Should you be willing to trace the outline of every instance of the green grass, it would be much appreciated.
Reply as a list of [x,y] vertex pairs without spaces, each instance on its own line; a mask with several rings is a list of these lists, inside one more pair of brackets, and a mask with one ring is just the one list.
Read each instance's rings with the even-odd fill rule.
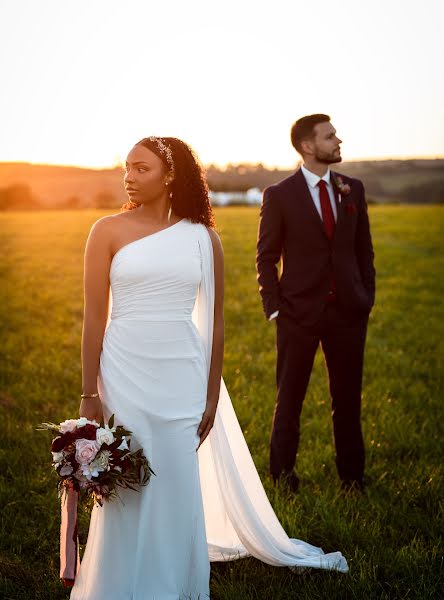
[[[377,303],[370,319],[363,393],[363,422],[370,484],[366,496],[341,496],[335,469],[328,393],[322,354],[318,354],[304,406],[298,468],[302,481],[301,492],[294,501],[272,487],[267,475],[269,433],[275,395],[274,382],[275,342],[273,325],[264,320],[255,277],[254,261],[258,211],[246,208],[227,208],[216,213],[226,257],[226,355],[224,374],[238,417],[272,504],[288,534],[322,547],[327,551],[340,549],[350,562],[349,575],[313,571],[299,576],[284,568],[273,568],[251,559],[212,566],[211,590],[213,600],[418,599],[442,598],[443,572],[442,474],[443,430],[442,390],[444,266],[442,238],[444,207],[371,207],[377,271]],[[7,213],[0,215],[1,249],[0,329],[1,333],[0,460],[0,598],[15,600],[55,600],[69,597],[58,580],[58,544],[59,504],[49,466],[48,437],[34,429],[42,420],[61,420],[77,413],[80,384],[80,344],[82,309],[82,254],[89,227],[104,212],[94,211]],[[87,518],[82,516],[81,539],[85,541]]]

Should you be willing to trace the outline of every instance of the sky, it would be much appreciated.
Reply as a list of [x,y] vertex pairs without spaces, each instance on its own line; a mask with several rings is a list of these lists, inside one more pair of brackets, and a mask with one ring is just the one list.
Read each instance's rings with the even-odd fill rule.
[[269,166],[292,167],[298,158],[290,143],[289,133],[292,123],[302,115],[320,112],[329,114],[342,142],[342,155],[345,160],[444,156],[444,2],[440,0],[335,0],[252,0],[3,0],[0,4],[0,160],[99,167],[118,165],[136,141],[150,135],[176,136],[191,144],[204,163],[261,162]]

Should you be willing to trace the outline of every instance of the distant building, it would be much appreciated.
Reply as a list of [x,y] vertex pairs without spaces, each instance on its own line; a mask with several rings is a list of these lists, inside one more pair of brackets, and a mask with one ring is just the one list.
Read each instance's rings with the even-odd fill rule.
[[262,192],[259,188],[255,187],[256,188],[250,188],[246,193],[246,197],[248,204],[255,205],[260,205],[262,201]]
[[245,192],[218,192],[210,191],[209,195],[212,205],[217,206],[226,206],[231,204],[257,205],[261,205],[262,193],[259,188],[251,188]]

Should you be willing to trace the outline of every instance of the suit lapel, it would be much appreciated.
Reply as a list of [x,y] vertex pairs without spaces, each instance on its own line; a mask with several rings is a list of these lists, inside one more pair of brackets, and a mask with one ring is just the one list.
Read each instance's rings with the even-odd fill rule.
[[[355,186],[351,185],[350,193],[343,195],[342,193],[340,203],[339,200],[339,191],[337,188],[336,184],[334,184],[336,203],[338,210],[338,214],[337,225],[341,226],[341,227],[347,223],[347,218],[346,214],[347,210],[347,205],[355,203],[355,197],[356,191]],[[334,178],[343,177],[336,173],[332,173]]]
[[[342,222],[343,208],[343,204],[344,198],[340,195],[339,191],[335,182],[337,174],[330,170],[331,182],[333,187],[336,207],[337,214],[336,227],[340,224]],[[335,229],[336,234],[336,228]]]
[[339,220],[339,211],[341,203],[340,200],[339,196],[339,192],[335,182],[336,174],[332,171],[330,171],[331,183],[333,187],[336,206],[338,218]]

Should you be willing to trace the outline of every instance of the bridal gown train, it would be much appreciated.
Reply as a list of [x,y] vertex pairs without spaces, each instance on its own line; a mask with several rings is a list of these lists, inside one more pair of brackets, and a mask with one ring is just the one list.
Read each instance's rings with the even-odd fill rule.
[[77,600],[202,600],[209,597],[210,561],[230,560],[252,555],[271,565],[333,569],[347,572],[347,564],[340,552],[323,554],[322,550],[299,540],[289,539],[276,517],[264,491],[236,417],[223,381],[215,424],[206,442],[196,451],[199,441],[197,430],[205,406],[208,375],[211,355],[214,301],[213,257],[211,241],[205,226],[184,219],[168,228],[130,243],[119,250],[113,257],[110,272],[112,311],[104,336],[98,383],[106,418],[115,413],[116,422],[124,425],[133,432],[133,448],[142,447],[156,474],[140,492],[125,490],[120,493],[121,499],[93,508],[86,549],[70,598]]

